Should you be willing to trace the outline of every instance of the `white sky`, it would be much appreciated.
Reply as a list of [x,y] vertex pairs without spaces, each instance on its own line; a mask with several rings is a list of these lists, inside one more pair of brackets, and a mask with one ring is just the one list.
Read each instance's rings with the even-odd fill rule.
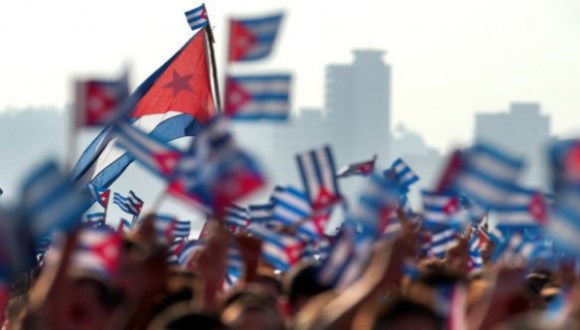
[[[555,133],[580,131],[580,37],[580,1],[574,0],[376,0],[340,1],[208,0],[206,4],[218,40],[217,49],[220,64],[224,61],[226,16],[267,13],[284,8],[288,14],[273,57],[257,65],[246,66],[245,70],[288,69],[295,73],[294,109],[323,105],[325,64],[350,62],[352,48],[378,48],[387,50],[386,60],[393,66],[393,126],[400,122],[422,133],[428,143],[444,150],[457,142],[467,143],[471,137],[475,112],[505,110],[511,101],[537,101],[542,103],[544,112],[553,116],[552,128]],[[197,6],[200,2],[179,0],[107,0],[93,1],[71,0],[19,0],[0,2],[0,108],[34,106],[61,106],[69,102],[70,77],[94,74],[115,75],[129,63],[134,88],[181,46],[191,34],[182,12]]]

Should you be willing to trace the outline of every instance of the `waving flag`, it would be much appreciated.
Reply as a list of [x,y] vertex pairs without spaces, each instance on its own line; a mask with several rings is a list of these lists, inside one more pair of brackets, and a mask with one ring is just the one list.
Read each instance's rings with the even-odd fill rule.
[[181,252],[185,247],[187,243],[187,239],[184,237],[176,237],[172,243],[170,245],[167,252],[168,252],[167,262],[171,265],[179,265],[179,256]]
[[205,241],[203,240],[191,240],[184,243],[183,248],[179,251],[178,258],[178,263],[183,266],[187,266],[192,259],[196,252],[200,250],[204,247]]
[[552,176],[553,189],[556,195],[560,195],[564,192],[570,192],[570,191],[578,193],[580,189],[580,140],[575,139],[573,140],[569,140],[559,141],[551,145],[549,151]]
[[[214,108],[207,62],[204,32],[195,34],[179,51],[137,88],[129,99],[127,111],[133,126],[162,142],[167,142],[181,137],[196,135],[199,129],[208,119],[214,115]],[[118,177],[133,160],[133,156],[115,145],[115,137],[108,126],[87,148],[79,159],[72,172],[73,179],[84,183],[91,182],[97,186],[107,188]]]
[[48,235],[54,230],[67,230],[80,223],[81,216],[91,205],[92,201],[88,195],[76,189],[72,182],[68,181],[59,170],[55,162],[48,162],[35,169],[24,181],[22,187],[22,192],[21,207],[27,220],[34,239],[39,239]]
[[296,238],[288,235],[283,235],[275,232],[259,224],[251,224],[248,228],[248,232],[263,242],[262,247],[262,258],[271,265],[277,269],[284,271],[288,270],[299,261],[304,247],[304,243]]
[[80,81],[77,81],[75,86],[76,92],[75,106],[76,124],[77,127],[89,126],[96,126],[108,124],[115,112],[119,109],[129,96],[129,89],[127,76],[126,75],[116,80],[100,80],[96,79]]
[[105,226],[105,213],[103,212],[98,212],[94,213],[91,213],[86,215],[86,222],[89,227],[96,228],[100,227]]
[[481,270],[484,265],[483,259],[481,255],[482,250],[489,241],[489,239],[483,230],[478,229],[473,232],[468,244],[469,254],[468,264],[468,268],[469,272]]
[[565,251],[573,253],[580,253],[580,213],[576,205],[572,206],[562,203],[555,205],[551,210],[549,220],[544,227],[549,236],[553,238],[556,245],[557,246]]
[[291,77],[289,74],[277,74],[273,75],[263,75],[227,76],[226,82],[224,114],[235,119],[254,120],[261,119],[284,120],[288,118],[290,111],[290,99]]
[[543,224],[547,222],[548,214],[547,206],[542,193],[538,191],[518,187],[514,187],[502,203],[494,208],[496,215],[498,228],[521,229],[528,227],[535,227]]
[[501,151],[480,143],[467,150],[464,155],[464,169],[458,173],[455,179],[455,188],[466,195],[476,203],[486,207],[495,207],[502,204],[505,199],[511,192],[523,168],[524,164],[521,160],[512,157]]
[[225,211],[224,221],[226,225],[232,226],[240,228],[245,228],[249,225],[248,215],[248,211],[244,208],[234,204],[226,208]]
[[340,201],[342,198],[340,194],[335,174],[336,171],[331,150],[328,145],[319,149],[312,150],[304,153],[298,154],[296,158],[304,186],[306,190],[310,203],[315,211],[326,208]]
[[204,4],[203,4],[185,13],[188,23],[191,29],[194,30],[201,28],[206,27],[209,23],[208,15]]
[[157,241],[164,244],[168,244],[174,241],[175,235],[175,231],[177,223],[177,219],[174,216],[165,214],[157,214],[155,218],[154,225]]
[[200,207],[204,210],[212,210],[218,214],[223,212],[225,207],[259,188],[264,184],[265,180],[257,163],[251,156],[237,146],[230,132],[227,121],[219,117],[206,125],[202,133],[197,137],[189,151],[183,155],[176,168],[174,177],[168,188],[168,193]]
[[270,202],[271,203],[261,204],[249,205],[248,210],[248,215],[251,223],[265,223],[270,221],[273,219],[273,215],[274,203]]
[[343,167],[337,171],[336,176],[339,178],[343,178],[357,175],[364,176],[369,176],[374,170],[377,156],[375,154],[372,159],[367,161],[356,163],[351,164]]
[[163,178],[168,179],[173,175],[176,166],[182,153],[176,148],[153,137],[146,134],[138,129],[127,123],[119,123],[114,125],[112,130],[117,138],[116,144],[128,151],[132,156],[153,173]]
[[80,233],[78,239],[77,246],[71,260],[70,272],[98,276],[104,279],[112,279],[117,276],[119,264],[119,258],[122,245],[122,240],[119,234],[106,228],[85,228]]
[[244,268],[245,266],[237,244],[234,242],[228,246],[226,261],[226,270],[224,287],[224,291],[227,291],[235,287],[244,274]]
[[90,194],[94,201],[96,201],[100,205],[106,210],[107,208],[110,195],[110,190],[108,189],[103,189],[94,185],[89,183],[90,184],[85,185],[86,191]]
[[132,228],[132,226],[131,222],[125,219],[121,219],[117,228],[118,233],[122,233],[126,234],[130,232]]
[[452,228],[441,230],[432,234],[430,243],[429,252],[432,255],[439,257],[445,257],[446,252],[457,246],[458,242],[458,236],[457,229]]
[[125,197],[120,194],[116,192],[114,194],[113,203],[120,207],[124,212],[137,216],[139,215],[143,206],[144,202],[139,198],[136,195],[133,191],[129,191],[129,196]]
[[187,220],[176,220],[175,225],[173,231],[173,237],[181,238],[185,238],[189,237],[191,229],[191,221]]
[[327,258],[320,266],[318,270],[318,278],[321,283],[342,289],[349,285],[358,278],[366,267],[371,257],[374,244],[380,236],[380,219],[396,204],[399,193],[398,188],[391,182],[377,175],[372,175],[357,201],[349,211],[339,235],[333,245],[332,249]]
[[528,240],[520,233],[515,233],[511,234],[508,244],[502,253],[501,259],[506,260],[512,261],[516,259],[531,260],[533,259],[534,254],[537,249],[539,242]]
[[282,14],[271,16],[252,19],[231,19],[229,33],[229,49],[228,58],[229,62],[237,62],[252,61],[262,59],[266,57],[270,54],[277,36],[282,18]]
[[448,226],[454,223],[459,223],[465,221],[466,214],[461,212],[459,196],[452,193],[438,193],[426,191],[422,191],[423,207],[424,210],[423,217],[424,224],[428,227]]
[[394,161],[390,168],[384,171],[383,173],[387,178],[392,180],[399,184],[399,186],[403,192],[408,191],[410,186],[418,181],[419,181],[419,177],[400,157]]

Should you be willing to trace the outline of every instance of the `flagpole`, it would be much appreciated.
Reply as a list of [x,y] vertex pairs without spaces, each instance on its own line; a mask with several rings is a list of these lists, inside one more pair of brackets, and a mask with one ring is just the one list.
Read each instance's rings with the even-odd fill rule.
[[208,45],[208,52],[209,54],[212,73],[212,77],[214,89],[216,97],[216,101],[217,109],[218,113],[222,113],[221,98],[218,78],[217,71],[217,67],[216,63],[214,45],[215,41],[213,33],[210,23],[208,19],[208,24],[205,29],[206,33],[205,38]]
[[78,108],[79,104],[84,104],[84,95],[81,90],[80,86],[83,82],[75,81],[73,88],[75,92],[75,97],[74,104],[70,107],[69,114],[68,144],[67,157],[68,155],[67,168],[68,172],[72,171],[75,161],[76,155],[77,143],[76,139],[78,132],[78,118],[77,116],[81,115]]

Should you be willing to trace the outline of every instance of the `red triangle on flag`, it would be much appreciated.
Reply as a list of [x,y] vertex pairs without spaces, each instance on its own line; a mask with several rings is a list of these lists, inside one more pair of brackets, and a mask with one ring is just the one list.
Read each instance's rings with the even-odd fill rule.
[[235,20],[231,20],[230,23],[229,50],[228,60],[231,62],[236,61],[243,59],[254,46],[257,40],[253,32],[249,29],[243,24]]
[[542,224],[547,221],[547,211],[545,202],[541,193],[537,192],[537,193],[533,195],[531,199],[529,204],[528,209],[531,215],[538,223]]
[[169,151],[167,152],[162,152],[154,154],[153,156],[159,170],[163,175],[168,176],[172,174],[179,160],[180,156],[178,152]]
[[235,78],[228,77],[226,85],[226,91],[225,100],[224,111],[226,115],[231,116],[238,112],[238,110],[242,107],[247,103],[251,101],[252,95],[245,90],[241,85],[236,82]]

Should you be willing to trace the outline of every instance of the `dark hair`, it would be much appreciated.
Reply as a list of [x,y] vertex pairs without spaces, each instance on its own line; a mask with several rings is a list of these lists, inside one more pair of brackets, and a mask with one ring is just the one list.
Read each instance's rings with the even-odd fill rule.
[[380,310],[377,314],[373,323],[372,329],[388,329],[388,327],[399,320],[406,318],[418,318],[423,319],[432,324],[434,329],[443,329],[444,325],[444,319],[439,316],[431,309],[426,306],[404,298],[396,298]]
[[164,329],[180,330],[181,329],[196,329],[211,330],[215,329],[218,330],[227,328],[216,318],[212,316],[201,314],[197,314],[191,313],[179,317],[167,323],[164,327]]
[[256,280],[256,282],[261,284],[268,285],[272,286],[276,291],[278,294],[282,294],[283,289],[282,288],[282,284],[280,280],[279,280],[273,276],[267,275],[259,275]]
[[317,266],[314,264],[304,264],[290,273],[285,284],[284,289],[286,295],[291,306],[295,306],[300,298],[304,298],[309,299],[319,294],[332,289],[331,287],[320,283],[317,278]]

